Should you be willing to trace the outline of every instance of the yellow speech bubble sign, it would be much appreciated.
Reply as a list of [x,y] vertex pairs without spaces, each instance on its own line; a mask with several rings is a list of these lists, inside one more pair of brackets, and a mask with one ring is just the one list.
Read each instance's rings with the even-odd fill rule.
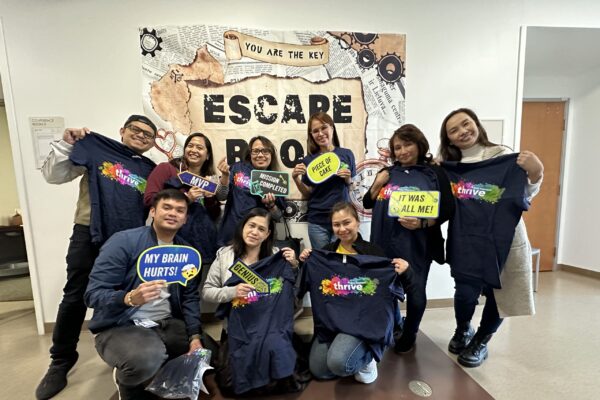
[[229,269],[232,273],[236,275],[245,282],[251,285],[255,288],[257,292],[268,293],[270,292],[269,284],[260,276],[253,271],[245,264],[239,260],[229,267]]
[[307,165],[307,175],[309,180],[314,184],[318,184],[323,182],[335,175],[340,168],[341,162],[336,153],[328,152],[317,157]]
[[388,215],[394,217],[438,218],[439,213],[440,191],[396,191],[391,193],[388,208]]

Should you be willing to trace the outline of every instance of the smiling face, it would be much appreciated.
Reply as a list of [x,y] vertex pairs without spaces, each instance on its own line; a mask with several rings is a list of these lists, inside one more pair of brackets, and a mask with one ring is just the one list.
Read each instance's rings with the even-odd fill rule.
[[358,232],[360,223],[352,213],[346,209],[342,209],[332,214],[332,225],[334,234],[341,240],[342,244],[351,244],[355,242],[358,236]]
[[254,168],[263,170],[268,168],[271,163],[272,157],[273,157],[272,150],[267,146],[260,140],[255,140],[252,144],[250,151],[251,163]]
[[311,121],[310,130],[310,134],[316,144],[319,148],[321,152],[329,151],[332,150],[333,127],[327,123],[323,122],[316,118]]
[[419,153],[419,149],[417,144],[413,142],[408,141],[395,137],[393,143],[393,148],[394,156],[395,160],[399,162],[403,166],[409,166],[417,164]]
[[269,229],[269,222],[267,217],[257,216],[248,219],[244,225],[242,233],[242,237],[245,244],[247,248],[255,248],[260,247],[263,241],[267,239],[271,232]]
[[208,157],[208,151],[206,145],[205,138],[197,136],[191,139],[188,143],[184,150],[184,156],[187,163],[190,167],[195,168],[201,168],[204,163]]
[[188,205],[187,205],[186,201],[169,198],[165,199],[161,199],[156,205],[150,209],[150,215],[153,219],[153,225],[156,231],[173,232],[177,232],[186,221]]
[[447,136],[451,144],[461,150],[469,149],[478,142],[479,136],[479,130],[474,120],[470,116],[463,112],[459,112],[450,117],[447,121],[445,127]]
[[151,126],[139,121],[132,121],[126,126],[120,129],[120,133],[123,144],[137,153],[141,154],[151,149],[154,145],[155,134]]

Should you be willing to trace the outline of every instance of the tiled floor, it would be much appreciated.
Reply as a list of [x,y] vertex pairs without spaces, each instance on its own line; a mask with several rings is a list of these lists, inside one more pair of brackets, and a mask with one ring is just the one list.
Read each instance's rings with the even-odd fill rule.
[[[600,280],[565,272],[543,273],[536,298],[537,314],[533,317],[508,318],[490,344],[490,357],[482,367],[465,371],[496,399],[600,399],[600,320],[598,316],[600,305]],[[47,353],[51,340],[51,334],[39,337],[36,333],[32,302],[0,303],[0,349],[2,356],[0,375],[3,383],[0,397],[8,399],[33,399],[33,392],[49,361]],[[81,337],[80,360],[69,376],[69,386],[55,399],[109,399],[115,391],[109,371],[94,351],[92,336],[86,331]],[[445,308],[427,310],[421,329],[440,349],[437,356],[450,358],[445,349],[454,328],[453,311]],[[444,399],[449,398],[434,387],[431,398]],[[340,399],[345,396],[343,392],[334,391],[331,395]],[[385,368],[393,368],[393,363],[386,362]]]

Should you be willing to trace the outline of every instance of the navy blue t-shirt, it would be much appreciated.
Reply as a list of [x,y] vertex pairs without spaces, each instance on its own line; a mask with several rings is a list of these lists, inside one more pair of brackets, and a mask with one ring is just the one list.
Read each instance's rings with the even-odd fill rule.
[[[252,389],[261,387],[275,380],[287,377],[295,373],[296,353],[292,345],[293,323],[294,291],[295,274],[291,266],[283,257],[281,251],[250,266],[250,268],[269,282],[270,294],[252,292],[244,299],[235,299],[230,303],[220,305],[216,315],[222,318],[228,315],[229,360],[232,367],[234,393],[240,394]],[[225,286],[235,286],[243,281],[234,274],[225,284]]]
[[89,176],[89,189],[91,212],[90,230],[92,237],[92,242],[100,244],[107,240],[113,233],[145,225],[147,213],[143,203],[143,196],[146,186],[146,180],[155,165],[150,159],[137,153],[121,143],[93,132],[76,142],[69,158],[75,165],[85,166]]
[[[260,196],[251,194],[250,190],[251,172],[255,168],[248,162],[243,161],[233,164],[230,169],[229,188],[227,200],[219,233],[218,246],[221,247],[227,245],[233,237],[238,222],[244,218],[250,210],[257,207],[266,208]],[[282,211],[285,209],[285,203],[282,197],[276,197],[275,205]]]
[[[302,178],[302,182],[312,188],[312,192],[308,201],[307,220],[310,223],[326,227],[331,230],[330,213],[333,205],[338,202],[349,201],[349,190],[344,179],[336,175],[319,184],[312,183],[308,178],[306,173]],[[349,149],[337,147],[333,151],[340,159],[341,162],[347,164],[351,172],[351,176],[354,177],[356,173],[355,160],[353,153]],[[317,153],[305,157],[302,161],[306,166],[323,153]]]
[[392,217],[388,215],[389,200],[393,191],[439,191],[439,186],[436,174],[431,168],[417,165],[406,167],[397,164],[389,169],[390,178],[387,184],[382,188],[378,194],[373,207],[371,223],[371,233],[370,240],[383,248],[389,258],[399,257],[408,261],[410,265],[425,268],[431,264],[432,258],[431,253],[428,249],[427,231],[423,229],[409,230],[400,225],[397,217]]
[[[206,265],[211,264],[214,260],[219,247],[216,242],[217,234],[217,229],[207,210],[202,203],[196,201],[188,205],[188,211],[186,223],[181,227],[178,233],[195,248],[199,251],[202,257],[202,263]],[[179,189],[184,188],[189,189],[189,185],[184,185],[177,176],[169,179],[163,187]]]
[[454,278],[482,281],[494,288],[501,288],[500,273],[506,261],[513,240],[515,229],[523,212],[529,208],[526,192],[527,180],[526,172],[516,164],[517,154],[510,154],[475,163],[446,162],[441,165],[446,171],[451,182],[452,192],[457,200],[456,211],[449,224],[447,253],[452,275]]
[[365,255],[347,255],[321,250],[313,250],[302,269],[299,297],[306,292],[310,292],[313,313],[314,331],[317,339],[322,343],[331,343],[339,333],[344,333],[365,341],[376,360],[380,361],[386,346],[393,345],[393,335],[396,298],[404,299],[404,293],[398,276],[391,261],[387,258]]

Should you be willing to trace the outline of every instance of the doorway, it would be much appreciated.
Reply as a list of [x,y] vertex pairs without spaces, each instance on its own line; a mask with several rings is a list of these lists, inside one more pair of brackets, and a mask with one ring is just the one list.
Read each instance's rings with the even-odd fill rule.
[[523,103],[521,129],[521,138],[520,149],[534,152],[544,162],[544,178],[540,191],[533,200],[531,209],[523,214],[532,248],[540,248],[540,271],[553,271],[556,265],[556,261],[560,198],[562,156],[566,121],[567,101],[559,99],[560,100],[525,100]]

